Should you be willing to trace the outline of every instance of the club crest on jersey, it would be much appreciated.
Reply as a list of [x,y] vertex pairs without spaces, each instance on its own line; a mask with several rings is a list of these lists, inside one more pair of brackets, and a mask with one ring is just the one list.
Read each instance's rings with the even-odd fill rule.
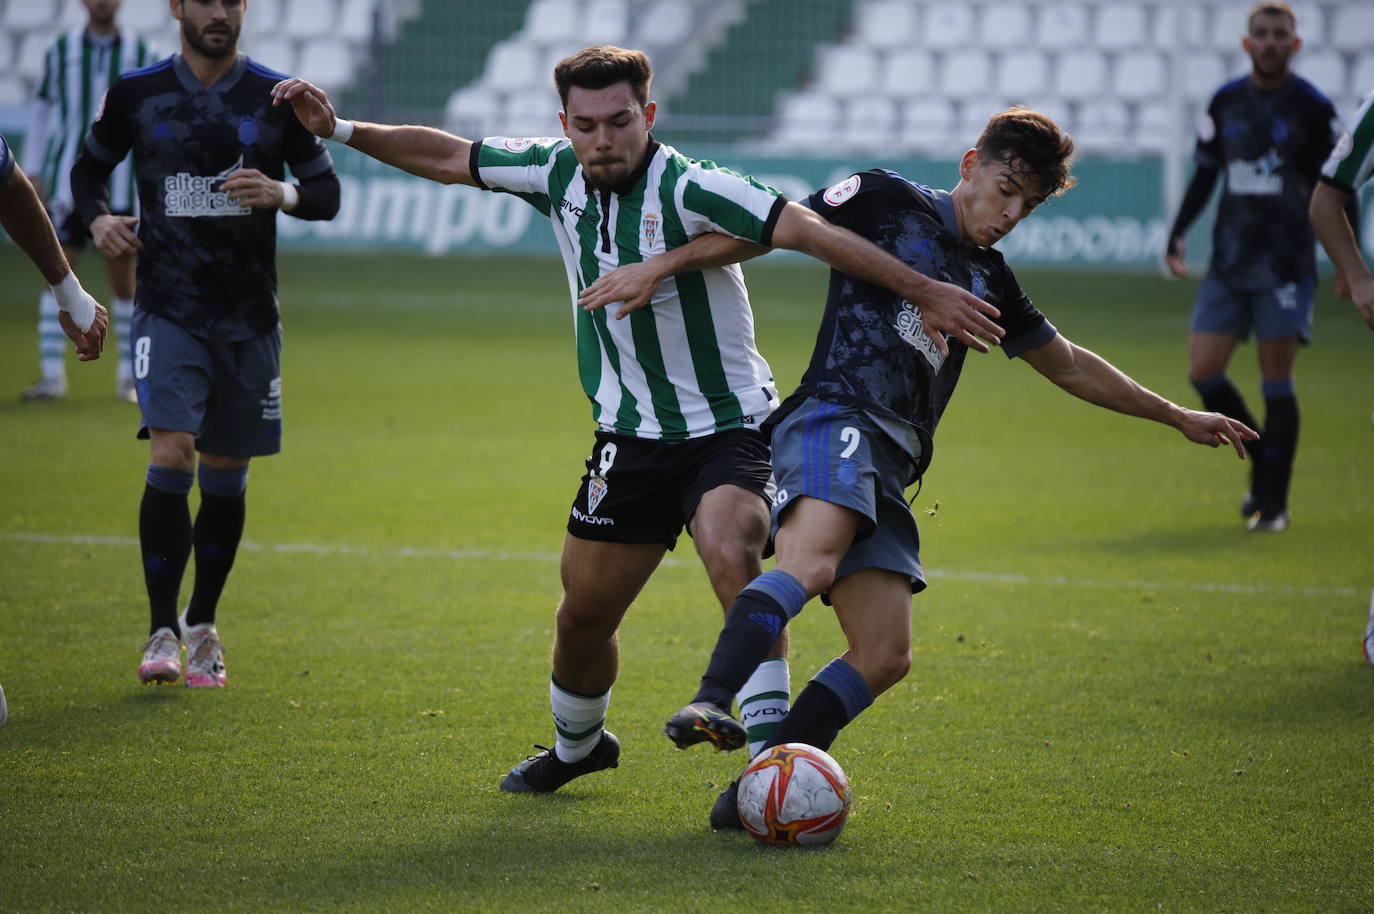
[[657,236],[659,217],[657,213],[645,213],[643,217],[643,226],[644,236],[647,244],[652,245],[655,241]]
[[832,186],[826,190],[823,196],[824,201],[833,206],[838,206],[855,195],[859,190],[861,179],[859,175],[855,175]]
[[507,150],[514,153],[520,153],[525,151],[532,147],[536,141],[531,138],[509,138],[505,140],[504,145]]
[[588,480],[588,506],[587,511],[589,515],[595,514],[596,510],[608,491],[608,485],[604,477],[593,475]]
[[221,188],[228,175],[243,167],[243,158],[241,154],[238,160],[220,173],[212,176],[195,176],[185,172],[164,177],[164,202],[165,214],[169,217],[189,218],[249,215],[252,209],[233,201]]

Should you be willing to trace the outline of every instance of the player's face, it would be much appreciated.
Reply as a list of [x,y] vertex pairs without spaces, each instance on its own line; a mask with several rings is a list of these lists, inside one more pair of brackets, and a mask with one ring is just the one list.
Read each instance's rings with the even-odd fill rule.
[[560,112],[560,121],[589,182],[598,189],[612,189],[623,183],[640,163],[648,144],[648,136],[654,122],[656,107],[652,101],[642,108],[628,82],[620,82],[602,89],[594,90],[574,86],[569,89],[565,112]]
[[122,0],[83,0],[83,4],[88,11],[88,18],[90,23],[97,26],[106,27],[113,24],[121,4]]
[[184,41],[197,52],[207,57],[220,58],[235,54],[243,20],[243,15],[247,5],[246,0],[171,0],[173,14],[181,21],[181,31]]
[[1243,46],[1251,58],[1254,73],[1263,78],[1272,79],[1287,76],[1291,59],[1302,43],[1294,31],[1294,23],[1290,17],[1277,13],[1258,13],[1251,18],[1248,33],[1243,42]]
[[981,246],[990,246],[1007,234],[1047,198],[1038,180],[1011,163],[983,158],[977,150],[969,150],[960,162],[961,182],[953,194],[957,218],[963,239]]

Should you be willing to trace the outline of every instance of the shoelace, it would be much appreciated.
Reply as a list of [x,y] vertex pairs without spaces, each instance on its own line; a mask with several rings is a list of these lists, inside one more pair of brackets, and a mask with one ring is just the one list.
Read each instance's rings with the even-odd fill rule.
[[158,654],[168,653],[172,653],[173,648],[168,646],[167,642],[171,642],[175,645],[180,645],[176,638],[169,633],[153,634],[144,644],[142,649],[145,653],[154,648]]
[[543,757],[552,757],[555,761],[559,761],[556,756],[553,749],[537,744],[533,744],[536,749],[542,750],[541,752],[527,757],[526,761],[533,761]]

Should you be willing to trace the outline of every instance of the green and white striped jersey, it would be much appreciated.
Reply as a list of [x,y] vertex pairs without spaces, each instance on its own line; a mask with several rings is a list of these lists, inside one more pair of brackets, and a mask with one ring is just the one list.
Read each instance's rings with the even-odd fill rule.
[[[63,219],[73,208],[69,171],[82,150],[83,140],[108,88],[122,73],[148,65],[156,59],[150,44],[125,29],[110,37],[90,35],[82,25],[58,35],[45,54],[44,72],[35,94],[22,164],[26,172],[41,179],[55,220]],[[117,167],[110,180],[110,206],[113,211],[132,212],[138,201],[132,165],[128,158]]]
[[739,265],[677,275],[662,283],[648,305],[617,321],[612,308],[585,313],[575,305],[579,292],[609,270],[679,247],[698,235],[716,231],[767,246],[785,200],[777,191],[711,163],[690,159],[652,139],[644,161],[620,192],[594,190],[589,184],[566,138],[525,139],[490,137],[473,144],[471,171],[480,187],[519,195],[550,219],[565,265],[572,299],[580,379],[601,429],[642,438],[672,440],[697,437],[732,428],[755,427],[779,404],[771,372],[755,345],[753,318]]
[[1353,193],[1374,175],[1374,91],[1366,98],[1357,112],[1351,129],[1340,138],[1322,169],[1322,176],[1324,180],[1347,192]]

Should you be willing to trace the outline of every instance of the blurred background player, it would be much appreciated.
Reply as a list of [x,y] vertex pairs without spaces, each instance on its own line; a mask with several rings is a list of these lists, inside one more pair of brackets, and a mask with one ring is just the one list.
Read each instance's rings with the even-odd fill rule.
[[1240,508],[1252,531],[1283,531],[1289,524],[1288,497],[1300,421],[1292,371],[1300,344],[1309,343],[1316,269],[1313,234],[1306,210],[1320,170],[1341,130],[1333,104],[1312,84],[1291,72],[1291,60],[1301,46],[1294,14],[1286,3],[1264,2],[1252,8],[1243,45],[1252,62],[1252,73],[1224,84],[1213,96],[1199,131],[1195,154],[1196,168],[1170,233],[1165,262],[1175,275],[1186,275],[1184,234],[1206,204],[1219,175],[1226,173],[1215,222],[1210,267],[1196,294],[1189,347],[1189,377],[1206,407],[1257,428],[1243,396],[1225,374],[1237,345],[1255,332],[1266,414],[1261,439],[1248,445],[1252,459],[1250,488]]
[[[30,126],[24,142],[24,167],[47,208],[70,263],[76,265],[89,237],[89,231],[74,208],[69,177],[91,121],[108,87],[121,73],[148,65],[156,58],[147,42],[116,25],[116,17],[123,0],[81,0],[88,13],[88,22],[59,35],[45,52],[43,73],[30,109]],[[136,402],[129,355],[129,323],[132,315],[135,283],[135,258],[130,254],[105,259],[113,295],[114,336],[119,356],[116,360],[116,393],[121,399]],[[25,400],[49,400],[64,397],[68,388],[64,357],[65,342],[57,318],[57,306],[49,291],[40,296],[39,331],[40,379],[21,394]],[[131,164],[127,159],[116,168],[110,180],[110,204],[114,213],[136,215],[137,203]]]
[[[623,321],[575,310],[580,376],[600,428],[568,522],[561,565],[564,592],[558,608],[550,692],[557,742],[509,771],[499,786],[509,792],[550,792],[577,777],[618,765],[619,743],[604,725],[618,666],[617,629],[624,615],[685,525],[693,537],[722,609],[759,572],[768,523],[768,452],[756,428],[778,403],[770,370],[754,344],[752,315],[740,270],[721,264],[654,286],[655,304]],[[355,124],[337,118],[325,92],[296,79],[274,90],[316,134],[342,140],[370,156],[426,178],[518,194],[551,220],[572,288],[579,291],[622,263],[637,262],[707,231],[728,231],[751,240],[801,250],[903,290],[912,299],[930,303],[933,321],[976,344],[975,331],[996,340],[996,327],[979,311],[987,305],[951,284],[930,281],[854,234],[835,229],[765,186],[683,156],[652,138],[657,106],[649,100],[652,71],[646,54],[607,45],[585,49],[557,64],[554,77],[565,110],[559,114],[566,140],[489,137],[475,142],[429,128]],[[741,682],[733,697],[752,709],[771,701],[781,717],[789,696],[787,668],[782,661],[759,665],[760,677]],[[781,658],[783,644],[770,642],[768,653]]]
[[[1374,91],[1365,100],[1356,115],[1352,128],[1343,135],[1322,169],[1320,180],[1312,195],[1309,212],[1316,234],[1337,269],[1337,292],[1350,298],[1370,329],[1374,331],[1374,280],[1361,254],[1356,227],[1348,216],[1357,203],[1357,192],[1374,174]],[[1372,594],[1370,611],[1362,645],[1364,659],[1374,664],[1374,594]]]
[[[925,325],[923,311],[899,295],[833,270],[815,349],[800,385],[763,427],[770,432],[777,491],[772,513],[778,565],[749,584],[733,603],[695,698],[666,721],[665,733],[680,749],[706,740],[725,750],[741,746],[742,726],[723,717],[732,690],[763,658],[762,650],[813,597],[826,593],[847,640],[847,651],[817,672],[763,748],[797,741],[828,750],[842,728],[905,675],[911,666],[910,625],[912,595],[926,588],[917,527],[904,493],[931,465],[934,433],[959,381],[968,346],[950,338],[947,354]],[[1216,447],[1229,443],[1244,459],[1243,441],[1256,433],[1228,417],[1185,409],[1142,387],[1102,358],[1066,339],[1034,306],[999,252],[992,247],[1043,202],[1072,186],[1073,142],[1051,119],[1022,107],[996,114],[959,164],[960,181],[952,192],[929,189],[883,169],[868,170],[811,195],[808,205],[824,219],[865,235],[927,275],[947,277],[996,306],[1006,357],[1019,357],[1052,383],[1091,404],[1171,426],[1195,443]],[[739,829],[734,782],[717,800],[709,817],[713,828]],[[708,238],[693,241],[714,261],[723,247],[736,246],[743,257],[755,252],[731,240]]]
[[[181,52],[149,67],[128,73],[111,87],[71,175],[75,201],[100,251],[111,258],[138,251],[140,279],[132,325],[134,374],[143,418],[139,436],[151,438],[151,455],[138,523],[151,623],[138,674],[143,682],[175,682],[181,674],[181,646],[185,641],[187,686],[224,686],[223,648],[215,625],[216,606],[235,557],[244,524],[249,459],[279,452],[281,434],[280,315],[276,294],[276,222],[278,209],[303,219],[330,219],[338,211],[340,188],[329,153],[286,109],[272,107],[268,90],[284,77],[236,52],[246,4],[240,0],[171,0],[171,11],[180,23]],[[132,151],[140,199],[140,218],[110,214],[106,179]],[[179,620],[177,612],[181,579],[193,546],[196,559],[195,590]],[[202,500],[193,526],[187,497],[198,474]],[[288,163],[298,184],[283,181]]]
[[[63,331],[76,345],[79,361],[90,361],[100,357],[108,327],[108,313],[81,286],[70,266],[56,233],[37,193],[20,167],[15,163],[5,137],[0,133],[0,227],[24,251],[47,282],[57,310],[56,320]],[[4,691],[0,686],[0,728],[6,723],[8,711]]]

